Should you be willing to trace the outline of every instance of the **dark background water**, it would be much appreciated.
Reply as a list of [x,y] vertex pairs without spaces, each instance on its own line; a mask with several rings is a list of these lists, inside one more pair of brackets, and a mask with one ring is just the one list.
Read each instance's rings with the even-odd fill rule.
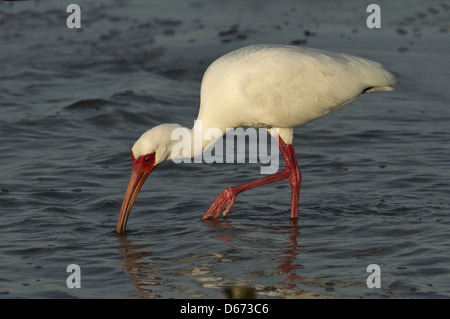
[[[82,29],[67,29],[67,1],[0,2],[0,298],[224,298],[223,288],[242,283],[254,288],[259,298],[450,298],[449,199],[449,75],[449,5],[443,1],[378,1],[382,11],[382,29],[367,29],[367,3],[359,1],[188,1],[80,1]],[[395,92],[363,95],[349,106],[296,130],[294,143],[303,177],[298,226],[289,224],[290,187],[286,181],[240,194],[228,218],[206,224],[199,219],[223,188],[259,177],[259,164],[162,164],[147,181],[131,214],[126,235],[117,237],[114,230],[131,169],[130,150],[136,138],[151,126],[170,121],[191,127],[198,110],[200,81],[204,71],[213,60],[230,50],[253,43],[294,44],[346,52],[380,61],[400,78]],[[81,269],[81,289],[69,289],[66,285],[68,264],[78,264]],[[368,264],[378,264],[381,269],[381,289],[369,289],[366,285]]]

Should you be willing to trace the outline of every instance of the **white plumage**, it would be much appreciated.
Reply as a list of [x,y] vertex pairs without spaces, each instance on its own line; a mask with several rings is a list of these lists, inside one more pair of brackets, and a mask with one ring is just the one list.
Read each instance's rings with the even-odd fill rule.
[[[229,210],[239,192],[288,177],[293,188],[291,211],[291,218],[297,218],[298,202],[295,208],[295,195],[298,199],[299,185],[294,187],[292,180],[301,178],[293,151],[292,142],[294,128],[326,115],[332,111],[351,102],[363,93],[390,91],[397,80],[394,75],[382,67],[379,63],[352,55],[309,48],[275,45],[252,45],[231,52],[221,57],[211,64],[204,75],[201,87],[201,102],[197,120],[202,125],[194,125],[191,136],[203,136],[204,131],[209,128],[219,128],[223,135],[227,129],[242,126],[260,128],[278,128],[279,136],[281,140],[280,149],[287,163],[283,176],[275,174],[273,178],[266,178],[225,190],[216,200],[207,212],[204,217],[217,217],[225,207],[224,216]],[[148,131],[141,136],[132,148],[133,164],[133,172],[141,170],[140,184],[132,185],[133,177],[124,200],[117,228],[119,233],[124,231],[128,215],[139,190],[146,178],[158,163],[171,159],[171,149],[178,141],[171,140],[171,132],[180,125],[175,124],[162,124]],[[192,148],[191,156],[196,156],[221,136],[216,136],[211,140],[201,140],[202,149]],[[150,166],[138,165],[140,157],[144,161],[146,155],[153,155]],[[193,145],[195,140],[186,142]]]
[[393,90],[388,86],[395,83],[395,77],[378,63],[348,54],[334,53],[316,49],[289,46],[255,45],[237,50],[223,56],[214,62],[207,70],[202,81],[200,110],[197,119],[202,120],[205,127],[234,127],[239,126],[292,128],[302,125],[327,114],[333,110],[350,102],[368,88],[377,88],[372,91]]

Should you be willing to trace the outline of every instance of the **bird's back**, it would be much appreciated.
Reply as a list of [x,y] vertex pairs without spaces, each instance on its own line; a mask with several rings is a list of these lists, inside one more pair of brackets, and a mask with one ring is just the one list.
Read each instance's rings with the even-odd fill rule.
[[390,86],[396,82],[395,76],[376,62],[347,54],[331,52],[315,49],[273,45],[252,45],[229,53],[216,60],[206,71],[202,82],[201,95],[201,103],[198,119],[204,121],[208,127],[230,128],[240,126],[265,127],[294,127],[302,125],[327,114],[333,110],[352,101],[363,92],[376,92],[393,90]]

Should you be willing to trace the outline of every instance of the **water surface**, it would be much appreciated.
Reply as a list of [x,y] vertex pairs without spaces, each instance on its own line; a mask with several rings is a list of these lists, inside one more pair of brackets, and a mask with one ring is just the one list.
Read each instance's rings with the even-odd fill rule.
[[[224,288],[241,283],[253,287],[260,298],[449,298],[449,160],[449,43],[448,5],[438,1],[380,1],[383,28],[375,30],[365,27],[366,8],[358,1],[328,1],[306,5],[291,1],[194,1],[169,5],[164,1],[78,1],[82,11],[82,29],[73,31],[66,27],[66,3],[50,1],[0,3],[0,166],[0,297],[6,298],[224,298]],[[215,58],[233,49],[253,43],[295,44],[351,53],[379,61],[400,78],[395,92],[363,95],[347,107],[296,130],[294,144],[303,176],[298,225],[289,223],[290,185],[285,181],[240,194],[228,218],[206,223],[199,220],[217,195],[227,187],[259,177],[260,164],[162,164],[147,181],[132,211],[126,235],[117,236],[114,229],[131,170],[130,149],[136,138],[151,126],[170,121],[191,127],[198,111],[200,80],[205,69]],[[66,284],[68,264],[78,264],[81,269],[81,289],[68,289]],[[380,290],[366,287],[368,264],[380,265],[382,277]]]

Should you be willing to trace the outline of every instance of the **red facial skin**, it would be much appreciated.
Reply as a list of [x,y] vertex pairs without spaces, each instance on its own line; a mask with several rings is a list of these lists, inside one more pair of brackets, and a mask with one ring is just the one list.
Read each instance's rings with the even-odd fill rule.
[[132,172],[130,181],[128,186],[126,192],[122,205],[117,225],[116,232],[120,234],[125,232],[127,220],[133,205],[137,197],[140,190],[147,178],[154,169],[156,167],[155,162],[155,153],[144,155],[136,159],[131,152],[132,160]]

